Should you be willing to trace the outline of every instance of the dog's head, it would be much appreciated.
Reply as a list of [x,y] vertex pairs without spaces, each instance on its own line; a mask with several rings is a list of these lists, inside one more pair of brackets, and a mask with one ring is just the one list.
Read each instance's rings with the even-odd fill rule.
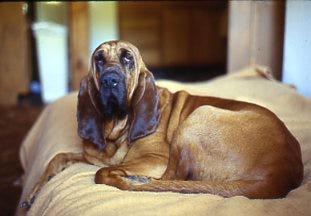
[[159,111],[159,97],[157,89],[155,85],[153,75],[149,72],[144,63],[137,48],[128,42],[122,41],[110,41],[102,44],[96,48],[91,57],[91,67],[89,73],[81,82],[78,100],[78,108],[77,112],[78,124],[78,132],[80,137],[95,144],[100,148],[105,148],[105,137],[103,137],[105,127],[104,122],[108,119],[122,119],[127,116],[130,124],[129,141],[131,142],[139,138],[147,135],[153,132],[156,128],[158,124],[160,112]]

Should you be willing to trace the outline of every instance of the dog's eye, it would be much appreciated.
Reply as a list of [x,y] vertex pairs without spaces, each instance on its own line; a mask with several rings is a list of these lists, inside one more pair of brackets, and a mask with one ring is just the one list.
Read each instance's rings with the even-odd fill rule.
[[123,55],[123,59],[125,63],[130,63],[128,62],[132,61],[133,58],[130,53],[126,52],[124,56]]
[[97,66],[102,66],[106,63],[105,62],[104,56],[102,51],[98,51],[96,54],[95,52],[94,59]]
[[121,55],[121,61],[124,66],[127,66],[131,68],[134,66],[134,59],[130,52],[126,51],[124,51]]

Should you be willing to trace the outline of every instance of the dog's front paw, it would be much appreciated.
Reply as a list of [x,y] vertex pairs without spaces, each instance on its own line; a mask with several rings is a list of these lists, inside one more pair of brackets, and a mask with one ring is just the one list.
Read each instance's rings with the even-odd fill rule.
[[20,208],[26,209],[26,210],[30,209],[36,198],[34,194],[29,200],[25,201],[20,204]]
[[95,176],[95,183],[98,184],[104,184],[116,187],[123,190],[130,190],[132,185],[131,181],[127,180],[126,178],[127,174],[126,173],[122,168],[114,167],[106,167],[99,170],[98,170]]

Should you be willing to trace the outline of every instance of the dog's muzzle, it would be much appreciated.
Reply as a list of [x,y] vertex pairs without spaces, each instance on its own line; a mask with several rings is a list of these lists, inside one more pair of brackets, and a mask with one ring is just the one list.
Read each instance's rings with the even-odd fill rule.
[[111,72],[111,73],[106,74],[102,75],[100,79],[101,85],[103,88],[108,89],[116,88],[120,82],[121,80],[120,76],[118,74],[114,73]]
[[110,118],[114,116],[121,117],[125,116],[127,107],[126,104],[126,92],[125,80],[124,76],[122,76],[120,72],[116,71],[109,71],[102,74],[99,79],[100,83],[100,99],[102,106],[102,112],[106,118]]

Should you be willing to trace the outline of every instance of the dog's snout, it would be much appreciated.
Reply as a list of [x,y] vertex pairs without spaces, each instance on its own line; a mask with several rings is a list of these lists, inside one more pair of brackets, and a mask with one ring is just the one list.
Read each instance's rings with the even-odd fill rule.
[[108,73],[110,74],[104,74],[101,78],[101,84],[104,86],[102,87],[109,88],[115,88],[120,82],[120,78],[117,74],[113,73]]

